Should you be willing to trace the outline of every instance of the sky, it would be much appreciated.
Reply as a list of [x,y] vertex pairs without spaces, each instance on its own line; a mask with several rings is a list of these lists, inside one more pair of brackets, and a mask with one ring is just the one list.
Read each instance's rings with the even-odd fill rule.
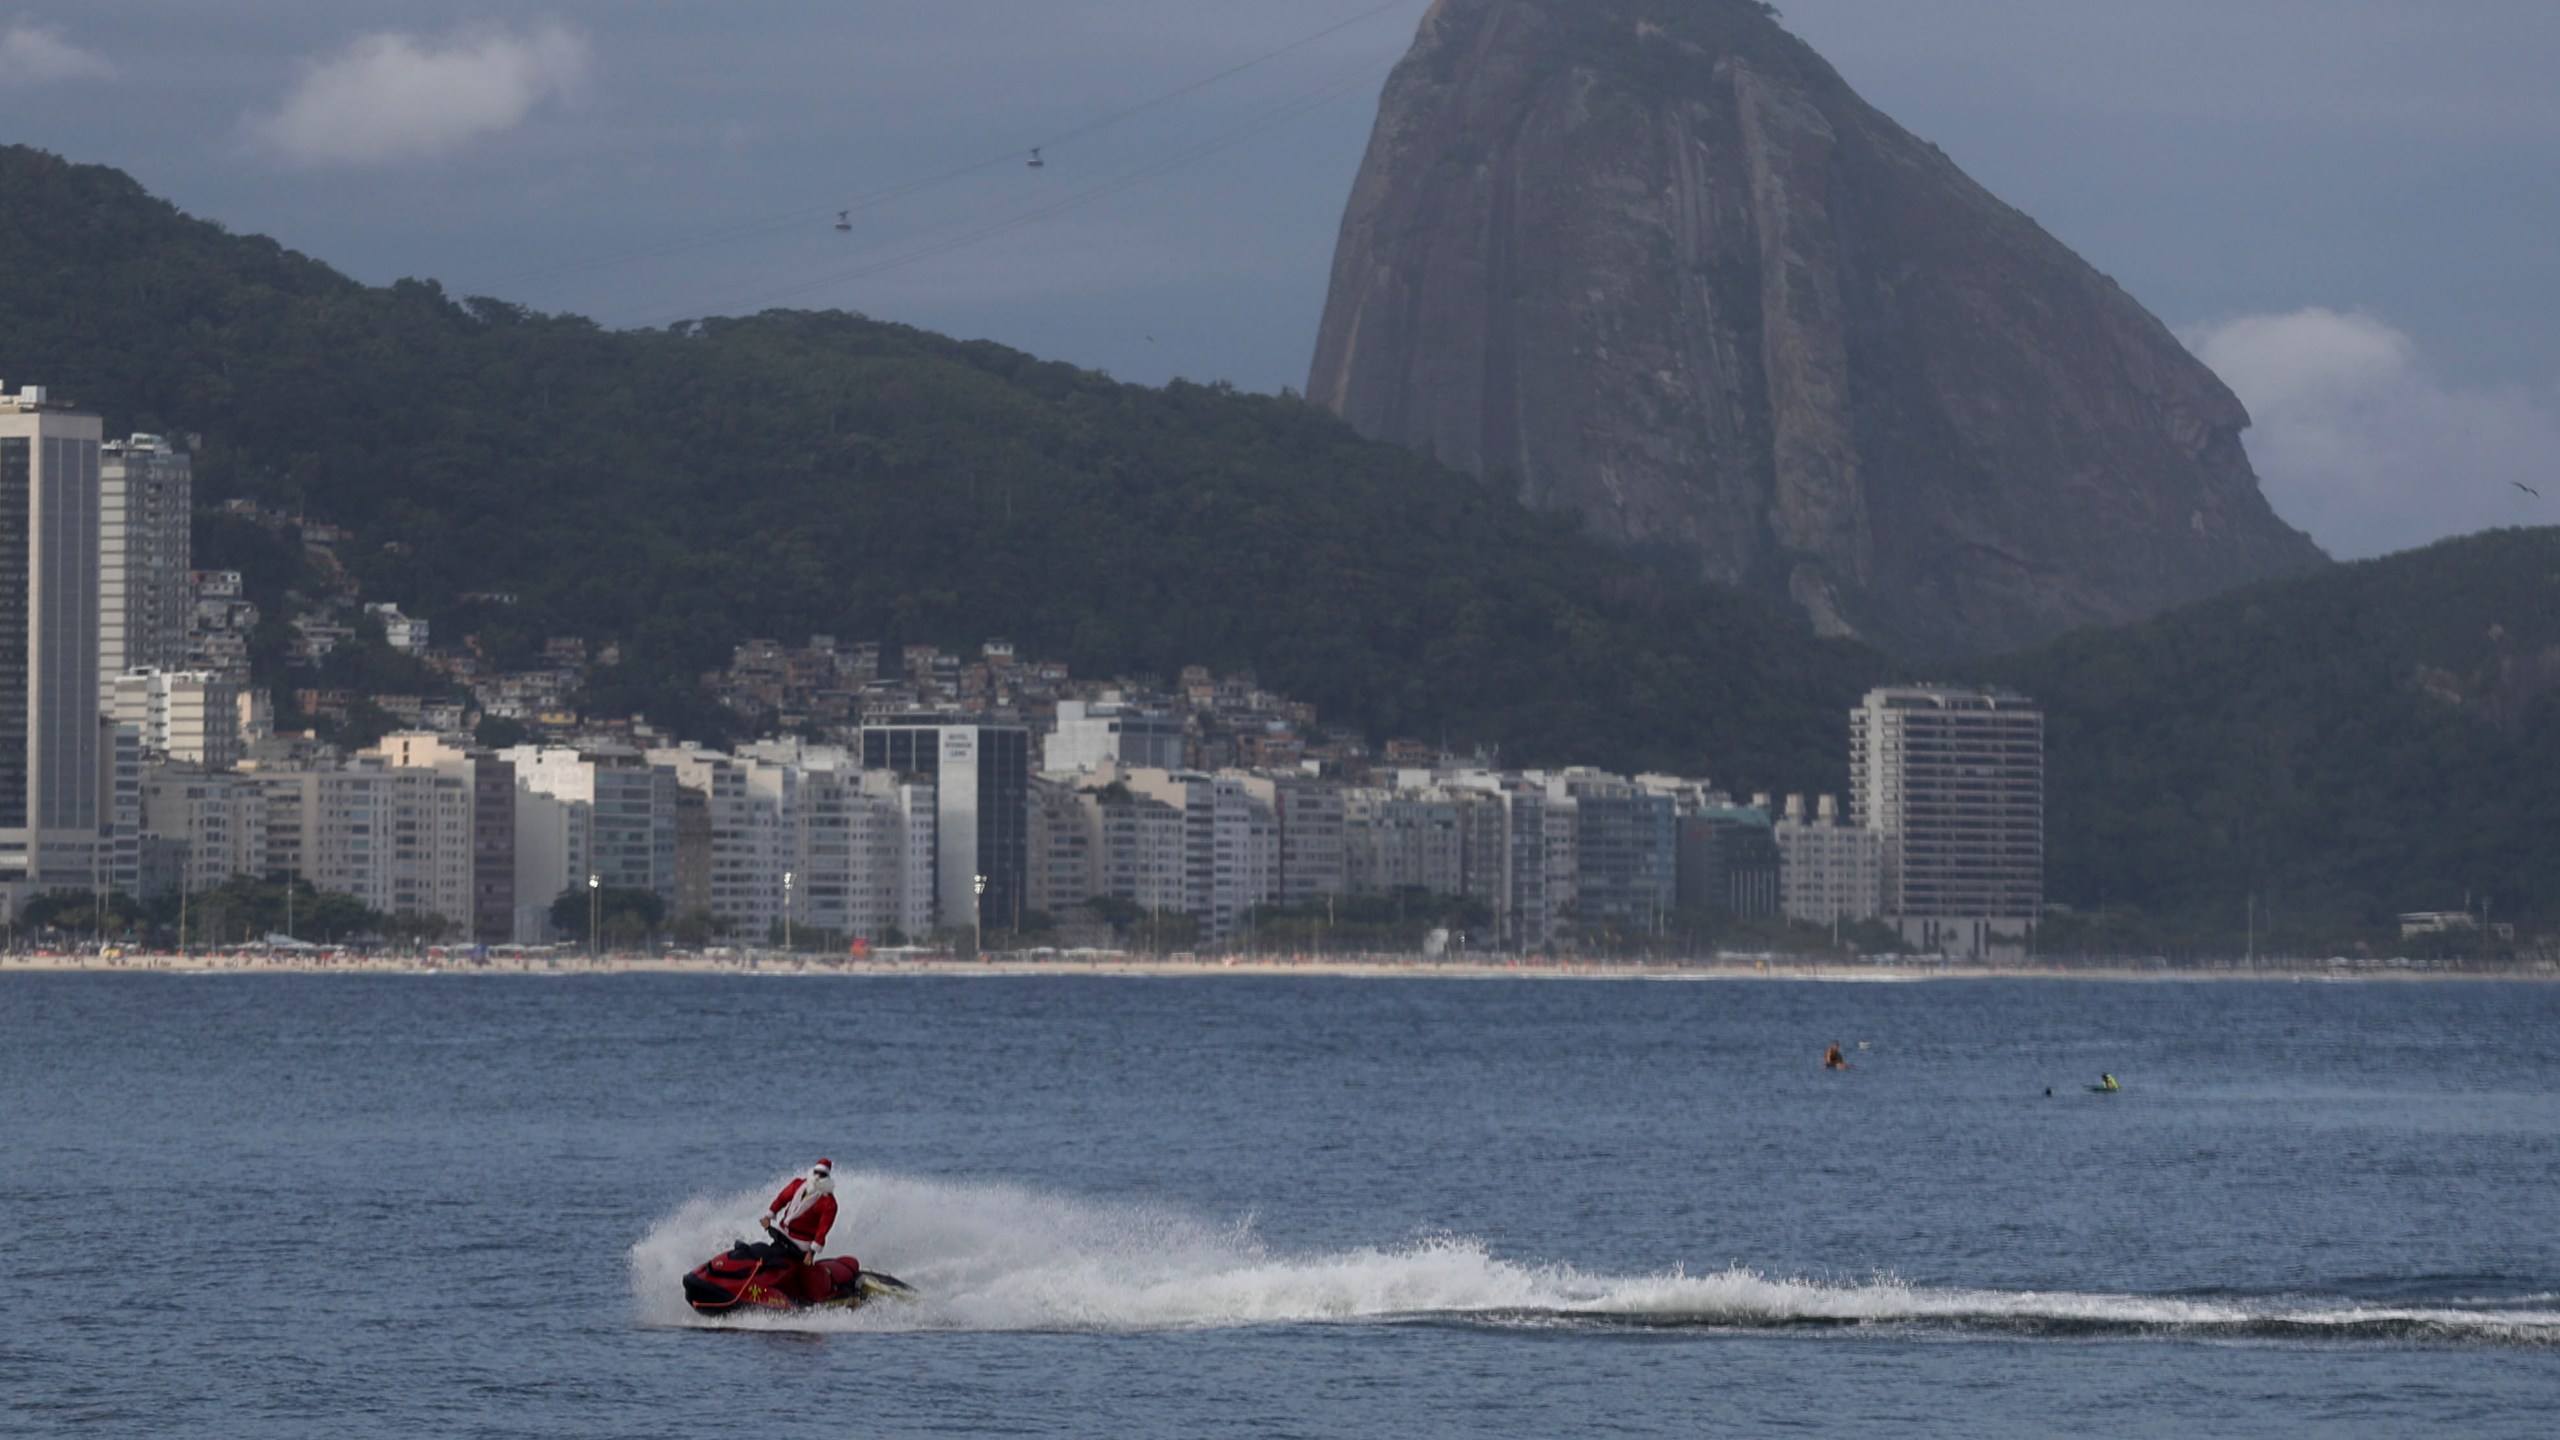
[[[0,138],[123,169],[191,212],[276,238],[369,282],[427,275],[451,288],[630,326],[779,305],[842,308],[1023,348],[1150,384],[1178,376],[1270,391],[1303,383],[1342,211],[1385,75],[1429,0],[565,0],[500,6],[368,0],[0,0]],[[2124,284],[2234,386],[2257,419],[2247,441],[2276,509],[2343,558],[2375,554],[2493,525],[2560,522],[2560,260],[2560,5],[2546,0],[2257,0],[1781,0],[1785,19],[1868,97]]]

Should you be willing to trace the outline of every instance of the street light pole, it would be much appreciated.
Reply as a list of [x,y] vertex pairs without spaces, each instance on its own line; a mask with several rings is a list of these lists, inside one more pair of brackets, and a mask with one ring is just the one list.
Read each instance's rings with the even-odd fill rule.
[[597,958],[600,953],[600,927],[601,875],[592,872],[587,879],[590,892],[590,960]]
[[783,922],[785,933],[785,948],[787,953],[794,952],[793,919],[793,899],[795,872],[785,871],[782,877],[783,887]]
[[988,876],[978,873],[973,878],[975,900],[973,904],[973,924],[976,934],[975,951],[978,958],[984,959],[983,928],[983,899],[988,883]]

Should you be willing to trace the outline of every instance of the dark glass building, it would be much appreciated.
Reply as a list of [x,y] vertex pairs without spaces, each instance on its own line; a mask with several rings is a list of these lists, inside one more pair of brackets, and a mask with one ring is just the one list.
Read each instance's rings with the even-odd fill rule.
[[1028,729],[925,721],[866,726],[862,732],[863,764],[866,770],[888,771],[932,780],[936,787],[935,895],[938,925],[964,929],[980,922],[1004,929],[1018,924],[1028,904],[1029,874],[1030,736]]

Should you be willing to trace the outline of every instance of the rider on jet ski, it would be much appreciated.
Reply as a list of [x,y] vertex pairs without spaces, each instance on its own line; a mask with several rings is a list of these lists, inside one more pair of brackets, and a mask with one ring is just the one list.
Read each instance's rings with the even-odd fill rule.
[[791,1179],[775,1198],[760,1222],[773,1241],[763,1248],[765,1259],[796,1264],[813,1259],[823,1250],[838,1212],[838,1204],[833,1194],[832,1162],[820,1157],[806,1174]]

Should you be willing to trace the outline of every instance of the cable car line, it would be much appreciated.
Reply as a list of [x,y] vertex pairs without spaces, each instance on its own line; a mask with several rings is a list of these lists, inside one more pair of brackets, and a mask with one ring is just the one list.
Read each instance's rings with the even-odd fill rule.
[[[835,228],[849,232],[851,216],[997,168],[1025,163],[1026,150],[1019,147],[999,155],[873,192],[830,200],[810,207],[743,222],[679,239],[573,262],[522,271],[495,279],[491,287],[582,274],[638,261],[678,255],[794,229],[834,212],[842,223]],[[1043,153],[1100,132],[1132,118],[1187,97],[1393,11],[1410,6],[1414,0],[1387,0],[1326,28],[1192,82],[1108,114],[1028,147],[1029,168],[1047,168]]]
[[[1373,60],[1311,92],[1304,93],[1208,141],[1147,164],[1114,179],[966,233],[863,264],[772,289],[745,294],[739,308],[749,312],[801,294],[859,280],[935,258],[1016,231],[1122,193],[1216,155],[1358,92],[1402,57]],[[699,303],[682,312],[662,312],[633,324],[646,326],[700,317]],[[729,286],[701,293],[698,301],[716,304],[748,290],[747,286]]]

